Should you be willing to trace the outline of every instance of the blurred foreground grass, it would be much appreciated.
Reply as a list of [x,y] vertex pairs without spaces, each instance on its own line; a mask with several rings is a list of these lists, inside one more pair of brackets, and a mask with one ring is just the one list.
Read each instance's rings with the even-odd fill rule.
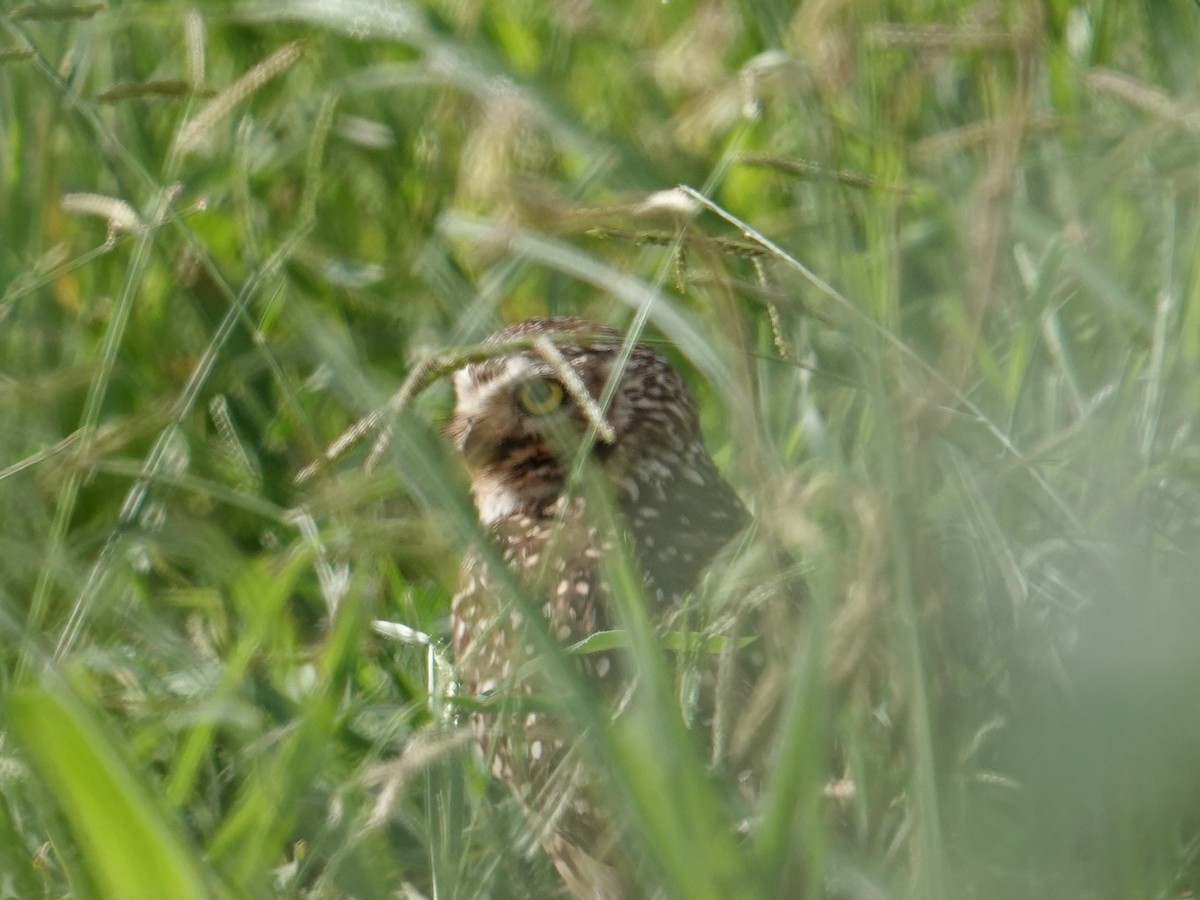
[[723,634],[759,633],[756,703],[730,713],[726,750],[763,779],[758,800],[671,743],[675,728],[631,717],[601,760],[646,857],[647,882],[672,897],[1183,898],[1200,888],[1200,458],[1194,425],[1200,397],[1199,7],[1180,2],[662,2],[115,2],[21,5],[0,14],[0,892],[4,896],[554,897],[558,881],[522,838],[520,816],[445,723],[425,647],[377,637],[374,618],[441,635],[460,554],[474,535],[460,477],[438,435],[449,392],[437,385],[399,420],[385,465],[365,473],[361,450],[294,482],[355,419],[382,404],[417,361],[531,314],[583,314],[622,326],[644,319],[696,385],[711,446],[757,518],[753,530],[701,592],[701,627]]

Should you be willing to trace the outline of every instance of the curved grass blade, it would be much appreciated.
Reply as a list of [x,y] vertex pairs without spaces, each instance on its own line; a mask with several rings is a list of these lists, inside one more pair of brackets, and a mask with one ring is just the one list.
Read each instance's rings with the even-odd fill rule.
[[8,722],[49,793],[55,796],[77,842],[86,865],[102,895],[133,900],[169,897],[185,900],[212,896],[196,858],[166,813],[159,807],[143,782],[124,759],[112,739],[81,703],[62,687],[24,687],[13,692],[8,705]]

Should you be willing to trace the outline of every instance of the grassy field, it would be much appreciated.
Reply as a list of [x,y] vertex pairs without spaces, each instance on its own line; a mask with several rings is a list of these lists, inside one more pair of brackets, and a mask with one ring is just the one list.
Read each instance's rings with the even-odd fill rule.
[[[645,331],[684,371],[700,399],[708,443],[755,518],[695,598],[694,627],[715,637],[756,639],[720,664],[753,672],[750,698],[722,706],[713,760],[687,742],[674,712],[700,660],[635,641],[648,699],[612,725],[594,708],[561,712],[596,729],[596,760],[646,871],[647,895],[684,898],[1189,898],[1200,892],[1200,345],[1200,6],[1187,0],[930,1],[349,0],[188,4],[110,1],[7,6],[0,26],[0,897],[556,897],[559,883],[449,717],[442,641],[460,557],[478,532],[443,427],[451,395],[443,379],[382,419],[391,442],[367,465],[378,428],[344,452],[329,453],[341,433],[394,395],[416,364],[533,314],[575,314]],[[376,619],[412,628],[407,640],[377,633]]]

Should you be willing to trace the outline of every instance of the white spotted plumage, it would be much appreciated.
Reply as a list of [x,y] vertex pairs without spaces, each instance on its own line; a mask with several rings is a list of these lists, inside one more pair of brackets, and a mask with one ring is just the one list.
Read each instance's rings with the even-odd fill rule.
[[[554,334],[555,359],[547,360],[534,349],[473,363],[454,375],[456,406],[449,433],[466,460],[474,501],[487,537],[540,612],[552,637],[568,645],[615,626],[603,570],[617,536],[600,529],[582,497],[564,495],[572,439],[588,431],[590,412],[575,405],[580,387],[598,401],[621,351],[621,333],[578,319],[532,319],[496,333],[490,344]],[[589,455],[611,490],[627,542],[640,568],[655,618],[661,619],[694,585],[703,566],[745,522],[745,509],[717,470],[702,441],[695,403],[677,371],[653,347],[635,343],[606,414],[613,440],[597,439]],[[611,821],[594,804],[585,767],[562,723],[537,712],[473,715],[492,772],[511,786],[557,868],[577,897],[621,897],[631,892]],[[510,697],[531,696],[540,690],[536,676],[523,674],[534,647],[521,616],[508,607],[486,560],[496,555],[472,550],[464,561],[460,587],[451,606],[451,637],[464,693],[476,696],[497,690]],[[582,656],[582,671],[614,691],[619,683],[620,662],[607,652]],[[534,414],[521,401],[522,387],[533,383],[561,404],[550,414]]]

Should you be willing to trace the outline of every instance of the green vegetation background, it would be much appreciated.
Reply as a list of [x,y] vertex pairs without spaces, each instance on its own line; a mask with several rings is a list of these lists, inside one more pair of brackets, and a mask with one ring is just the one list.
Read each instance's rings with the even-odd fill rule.
[[597,760],[643,854],[647,885],[671,897],[1184,898],[1200,889],[1200,454],[1194,427],[1200,395],[1200,142],[1200,7],[1186,0],[1001,2],[372,0],[184,4],[112,2],[10,6],[0,16],[0,895],[7,897],[554,897],[558,881],[522,835],[520,816],[446,722],[436,662],[424,646],[377,635],[377,618],[442,636],[459,557],[475,535],[459,475],[439,433],[450,395],[439,383],[399,418],[383,465],[366,472],[358,446],[297,484],[343,430],[387,400],[418,361],[532,314],[584,314],[619,326],[646,322],[696,386],[710,443],[757,522],[704,588],[703,630],[757,634],[759,716],[733,717],[728,750],[758,771],[763,788],[747,800],[730,773],[672,745],[677,727],[632,716]]

